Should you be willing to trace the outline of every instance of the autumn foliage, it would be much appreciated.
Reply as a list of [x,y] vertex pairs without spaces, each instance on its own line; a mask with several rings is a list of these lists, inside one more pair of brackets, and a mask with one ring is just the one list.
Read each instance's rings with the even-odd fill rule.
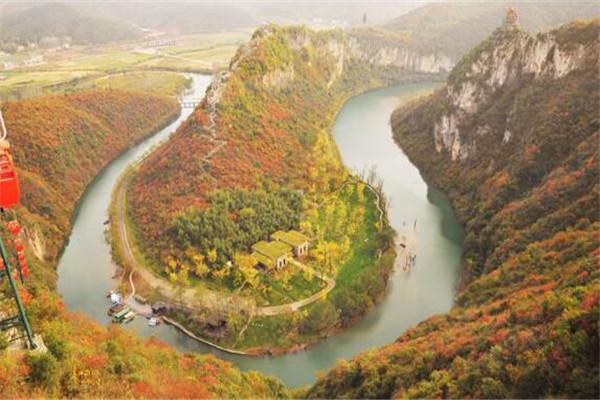
[[[209,89],[221,92],[220,99],[214,109],[206,100],[195,110],[193,116],[178,130],[170,141],[158,149],[143,163],[129,190],[130,206],[129,211],[135,224],[145,229],[138,229],[138,242],[159,266],[181,253],[182,247],[178,242],[173,227],[180,213],[209,207],[209,196],[218,189],[275,190],[280,187],[301,191],[307,195],[329,192],[341,184],[347,175],[328,130],[341,100],[349,95],[348,89],[340,84],[327,88],[335,61],[331,55],[316,53],[321,42],[336,38],[337,32],[312,32],[304,28],[288,28],[268,27],[257,31],[251,42],[238,52],[231,64],[237,64],[223,83],[216,79]],[[307,37],[308,44],[305,51],[293,51],[291,42],[297,37]],[[214,132],[210,129],[211,112],[215,122]],[[265,235],[257,235],[253,241],[263,239]]]
[[178,105],[174,100],[154,95],[119,91],[85,91],[58,96],[48,96],[15,102],[6,103],[2,106],[9,134],[12,150],[22,186],[22,197],[19,212],[27,222],[25,230],[39,229],[46,243],[45,258],[55,259],[68,232],[73,207],[93,177],[111,160],[128,147],[164,125],[177,115]]

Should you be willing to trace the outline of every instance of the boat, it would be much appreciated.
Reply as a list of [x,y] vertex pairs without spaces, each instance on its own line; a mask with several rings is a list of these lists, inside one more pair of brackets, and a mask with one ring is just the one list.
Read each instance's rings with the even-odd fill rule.
[[120,304],[122,300],[121,297],[122,296],[118,293],[114,292],[115,293],[110,294],[110,301],[114,304]]
[[158,321],[157,318],[153,317],[150,317],[148,321],[148,326],[153,327],[157,326],[158,325]]
[[132,321],[135,318],[136,314],[132,311],[130,310],[123,318],[121,321],[123,323],[128,323]]
[[123,309],[112,316],[112,322],[115,323],[119,323],[123,322],[124,319],[126,315],[127,315],[131,312],[130,308],[126,306]]

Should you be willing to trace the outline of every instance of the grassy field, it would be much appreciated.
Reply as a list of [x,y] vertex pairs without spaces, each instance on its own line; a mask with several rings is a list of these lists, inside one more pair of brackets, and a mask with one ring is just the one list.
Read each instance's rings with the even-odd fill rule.
[[142,72],[134,72],[105,76],[91,80],[87,80],[78,85],[76,89],[95,88],[123,90],[132,90],[145,91],[163,95],[174,96],[178,95],[183,90],[189,86],[190,80],[179,73],[164,71],[146,71]]
[[237,48],[240,45],[248,41],[252,33],[252,30],[237,30],[237,31],[214,33],[209,33],[189,35],[178,37],[174,46],[169,47],[165,49],[165,53],[173,55],[211,48],[228,46],[232,45]]
[[77,49],[63,54],[59,54],[55,57],[49,59],[47,63],[41,68],[65,71],[97,71],[109,73],[125,69],[130,69],[152,57],[151,55],[137,53],[118,48],[108,47],[101,47],[93,50]]
[[180,70],[197,71],[202,72],[208,70],[218,70],[226,68],[231,58],[237,49],[239,45],[228,45],[223,45],[200,49],[196,49],[176,54],[164,53],[140,63],[138,67],[145,68],[152,68],[176,70]]
[[295,265],[289,263],[286,267],[279,271],[273,272],[269,274],[263,274],[261,277],[261,282],[267,290],[263,293],[257,293],[255,290],[253,294],[257,300],[258,304],[262,306],[277,305],[284,304],[309,297],[323,288],[324,284],[317,276],[309,280],[305,277],[302,271]]

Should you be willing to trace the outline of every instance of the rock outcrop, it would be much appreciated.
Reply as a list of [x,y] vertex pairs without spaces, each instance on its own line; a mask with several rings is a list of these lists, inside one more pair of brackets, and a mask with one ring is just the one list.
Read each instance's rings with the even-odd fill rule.
[[[482,108],[500,91],[512,84],[524,79],[559,79],[593,60],[599,46],[597,41],[561,43],[559,30],[541,34],[534,37],[518,28],[516,15],[513,10],[509,10],[505,24],[494,32],[492,36],[475,49],[459,63],[450,77],[449,83],[445,89],[445,97],[449,106],[447,112],[436,121],[433,133],[437,152],[448,151],[453,161],[468,159],[475,147],[476,135],[472,135],[463,128],[469,124],[470,117],[474,115]],[[507,144],[511,137],[510,129],[506,128],[506,132],[502,138],[501,144]]]
[[[311,48],[322,58],[330,60],[328,64],[334,66],[330,69],[329,79],[327,84],[330,88],[347,70],[351,64],[357,64],[393,68],[410,73],[444,74],[450,71],[455,63],[446,55],[439,53],[424,53],[416,50],[401,38],[386,32],[369,29],[358,29],[347,31],[331,31],[315,39],[315,35],[310,35],[306,29],[302,27],[286,29],[286,36],[287,44],[292,51],[300,51]],[[267,37],[273,34],[274,26],[266,25],[257,30],[253,37],[246,45],[242,46],[232,61],[228,70],[217,75],[207,94],[207,99],[218,100],[218,94],[230,73],[238,67],[243,59],[254,52]],[[296,76],[292,65],[282,65],[263,76],[262,83],[269,87],[282,88],[286,87]]]

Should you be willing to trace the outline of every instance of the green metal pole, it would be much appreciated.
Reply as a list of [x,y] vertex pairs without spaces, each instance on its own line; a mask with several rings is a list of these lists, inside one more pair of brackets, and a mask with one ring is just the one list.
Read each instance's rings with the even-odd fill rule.
[[33,335],[20,295],[16,284],[13,278],[8,260],[7,253],[3,241],[0,237],[0,251],[1,255],[6,271],[5,271],[9,282],[14,294],[15,299],[18,309],[20,318],[30,345],[31,349],[35,349],[37,347],[33,339]]

